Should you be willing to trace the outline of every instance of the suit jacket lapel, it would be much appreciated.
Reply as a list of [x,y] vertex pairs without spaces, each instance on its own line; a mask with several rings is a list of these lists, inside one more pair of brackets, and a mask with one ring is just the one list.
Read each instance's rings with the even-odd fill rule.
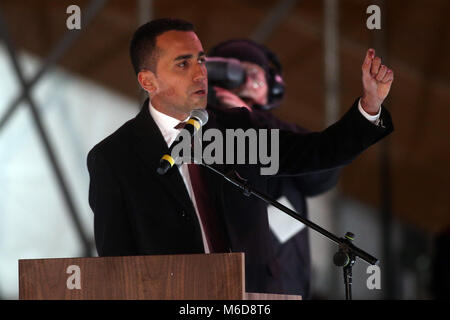
[[165,153],[169,151],[166,143],[159,129],[150,114],[148,107],[148,98],[144,103],[141,110],[134,120],[134,133],[137,137],[134,141],[136,151],[143,161],[147,166],[151,176],[157,183],[161,184],[173,198],[180,202],[185,208],[192,208],[192,204],[185,185],[178,168],[173,168],[164,175],[160,175],[156,172],[161,156]]

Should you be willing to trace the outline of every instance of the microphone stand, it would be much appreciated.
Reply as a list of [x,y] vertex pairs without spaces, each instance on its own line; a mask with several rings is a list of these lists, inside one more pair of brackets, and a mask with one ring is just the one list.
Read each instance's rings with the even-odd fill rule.
[[339,248],[338,252],[335,253],[333,260],[335,265],[343,268],[344,281],[346,297],[346,300],[352,300],[352,268],[358,257],[372,265],[378,264],[379,260],[356,246],[352,242],[354,238],[354,234],[348,231],[345,236],[340,238],[323,228],[307,219],[302,217],[292,210],[272,199],[267,195],[258,191],[250,186],[247,179],[240,177],[238,173],[234,170],[226,174],[207,164],[194,162],[209,169],[222,177],[242,190],[243,194],[247,196],[253,195],[264,201],[268,204],[272,205],[310,228],[318,232],[332,241],[338,244]]

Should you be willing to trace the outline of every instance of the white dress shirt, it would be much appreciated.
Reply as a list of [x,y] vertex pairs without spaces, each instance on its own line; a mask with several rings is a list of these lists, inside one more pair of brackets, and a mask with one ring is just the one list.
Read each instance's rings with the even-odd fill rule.
[[362,107],[361,103],[361,99],[359,99],[358,106],[359,111],[363,114],[364,117],[374,124],[383,126],[383,124],[381,122],[379,125],[378,121],[380,118],[381,110],[381,106],[379,109],[377,114],[375,115],[371,115],[366,112],[365,111]]

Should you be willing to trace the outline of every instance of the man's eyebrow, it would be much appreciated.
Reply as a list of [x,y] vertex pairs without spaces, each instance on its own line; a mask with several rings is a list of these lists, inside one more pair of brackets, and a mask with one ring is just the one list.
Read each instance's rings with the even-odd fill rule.
[[[193,56],[192,54],[184,54],[186,55],[181,55],[175,58],[174,61],[182,60],[186,59],[190,59],[194,57]],[[205,56],[205,53],[202,51],[198,53],[198,57],[202,57]]]

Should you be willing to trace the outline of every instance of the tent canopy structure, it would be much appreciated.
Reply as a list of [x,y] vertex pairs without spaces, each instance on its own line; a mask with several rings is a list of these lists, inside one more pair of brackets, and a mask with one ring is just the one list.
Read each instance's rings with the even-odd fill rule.
[[[432,236],[450,227],[450,171],[447,167],[450,162],[450,149],[447,141],[450,134],[450,64],[446,58],[450,55],[450,26],[447,22],[450,2],[446,0],[415,1],[311,0],[229,0],[217,1],[139,0],[133,1],[111,0],[63,0],[17,1],[7,0],[0,3],[0,43],[8,56],[20,90],[10,103],[0,108],[0,148],[2,136],[21,108],[29,108],[36,131],[56,179],[55,185],[71,219],[86,256],[92,251],[92,239],[84,228],[66,176],[50,138],[49,129],[39,113],[48,106],[39,105],[32,92],[56,66],[126,98],[137,103],[130,106],[130,113],[136,113],[143,96],[130,63],[128,50],[132,34],[139,25],[153,18],[178,17],[192,22],[206,52],[217,43],[228,39],[248,37],[263,43],[276,53],[283,66],[283,74],[287,89],[285,102],[273,112],[283,120],[296,123],[312,130],[322,130],[338,116],[343,114],[361,93],[361,66],[366,50],[372,46],[395,73],[394,84],[386,104],[394,118],[395,131],[389,138],[369,149],[344,170],[340,181],[339,194],[377,209],[383,227],[384,255],[389,251],[392,219]],[[41,59],[43,63],[34,75],[28,76],[19,56],[23,51]],[[369,30],[366,25],[368,6],[373,4],[381,8],[381,30]],[[69,16],[66,8],[75,4],[81,8],[81,30],[68,30],[66,23]],[[99,115],[90,111],[85,117]],[[118,111],[121,116],[129,113]]]

